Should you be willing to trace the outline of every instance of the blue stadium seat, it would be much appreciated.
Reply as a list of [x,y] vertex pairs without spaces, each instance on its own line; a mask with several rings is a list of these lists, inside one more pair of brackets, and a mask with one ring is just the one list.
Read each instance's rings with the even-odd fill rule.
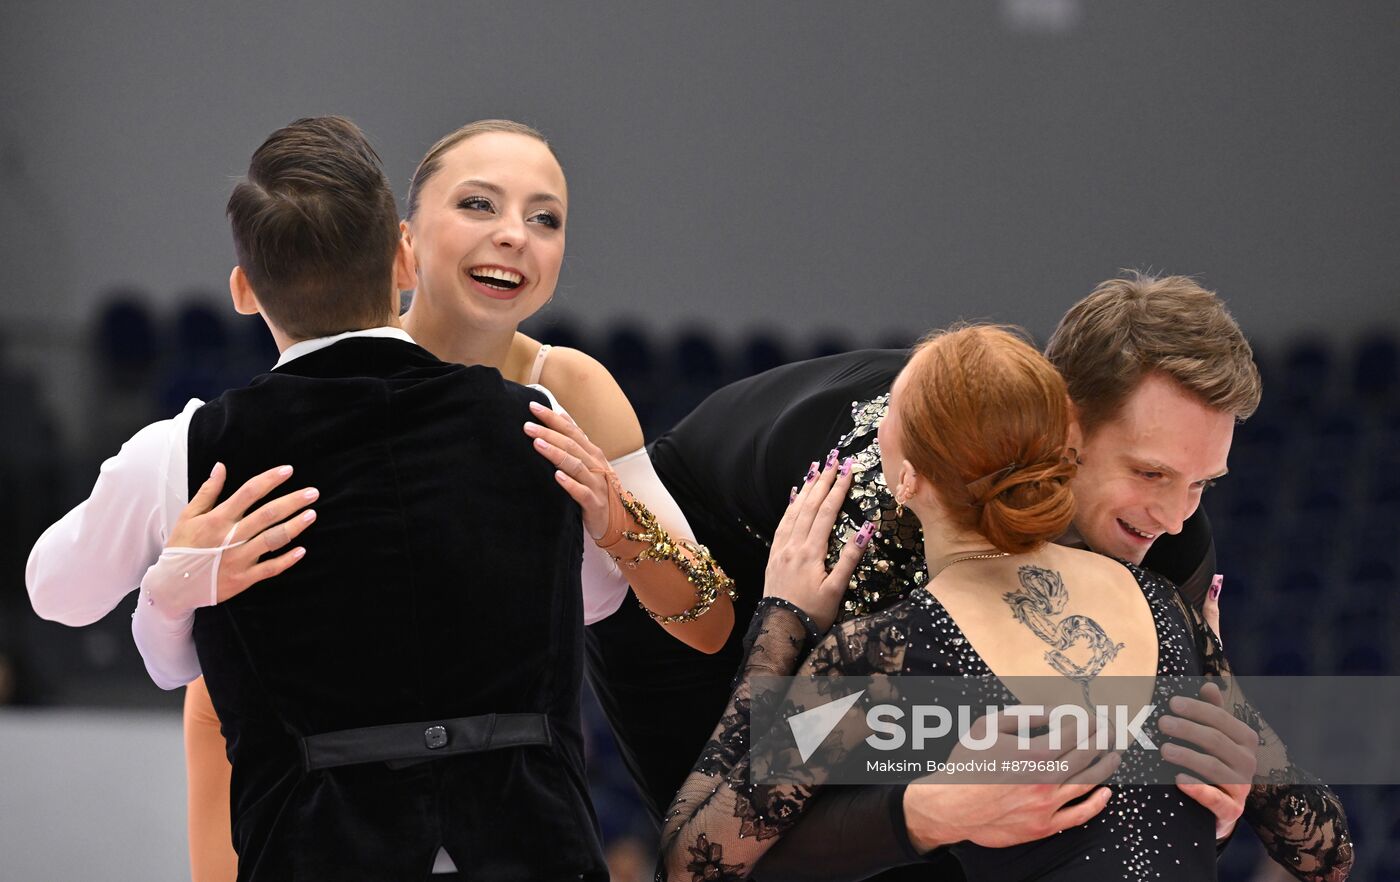
[[823,334],[813,343],[808,358],[815,358],[844,353],[861,347],[852,343],[847,339],[837,334]]
[[719,347],[711,334],[704,330],[693,329],[680,334],[674,343],[672,371],[678,384],[699,386],[711,391],[724,384],[727,373]]
[[157,325],[140,292],[122,289],[108,294],[108,304],[100,311],[95,337],[96,351],[103,371],[111,381],[129,378],[138,380],[153,367],[160,356],[161,342]]
[[743,376],[751,376],[784,364],[791,360],[779,338],[774,334],[767,332],[758,332],[749,336],[743,345],[738,372]]
[[656,422],[653,412],[658,398],[664,391],[665,378],[658,378],[656,368],[657,362],[650,337],[634,325],[616,325],[607,332],[600,352],[594,354],[610,371],[630,400],[648,439],[664,428]]
[[1370,402],[1393,399],[1400,388],[1400,357],[1395,336],[1391,333],[1372,337],[1362,342],[1357,350],[1353,368],[1352,387],[1356,395],[1364,401]]
[[230,335],[225,324],[225,313],[209,305],[212,295],[196,293],[190,294],[184,305],[178,310],[173,326],[173,342],[176,353],[183,357],[222,356],[229,345]]
[[1274,384],[1279,390],[1278,398],[1290,411],[1297,412],[1309,409],[1326,400],[1332,379],[1333,359],[1327,346],[1322,340],[1306,340],[1295,343],[1285,354],[1278,383]]

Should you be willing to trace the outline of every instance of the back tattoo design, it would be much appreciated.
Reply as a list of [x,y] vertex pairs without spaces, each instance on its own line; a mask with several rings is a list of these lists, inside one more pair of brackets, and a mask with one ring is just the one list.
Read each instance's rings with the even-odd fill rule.
[[[1080,685],[1088,702],[1090,683],[1126,644],[1113,642],[1096,621],[1084,615],[1069,615],[1057,623],[1050,617],[1060,615],[1068,602],[1068,593],[1060,574],[1055,571],[1030,565],[1018,567],[1021,590],[1003,595],[1017,621],[1027,626],[1041,639],[1052,647],[1043,657],[1056,670]],[[1081,642],[1087,645],[1089,656],[1082,664],[1070,658],[1065,652]]]

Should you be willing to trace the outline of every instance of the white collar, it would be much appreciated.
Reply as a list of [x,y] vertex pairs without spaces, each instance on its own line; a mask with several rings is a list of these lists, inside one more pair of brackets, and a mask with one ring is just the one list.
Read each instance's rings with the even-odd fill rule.
[[416,343],[401,327],[384,326],[346,332],[336,335],[299,341],[285,349],[274,366],[274,370],[297,358],[310,354],[347,338],[358,337],[388,338],[401,340],[410,343]]

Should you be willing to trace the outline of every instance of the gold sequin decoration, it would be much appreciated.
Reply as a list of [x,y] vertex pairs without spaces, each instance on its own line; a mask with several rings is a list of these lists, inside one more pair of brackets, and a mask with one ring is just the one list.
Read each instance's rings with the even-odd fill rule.
[[875,522],[877,533],[850,581],[838,617],[843,621],[887,608],[902,599],[907,590],[927,580],[923,551],[922,532],[912,511],[896,518],[896,505],[883,477],[877,431],[888,410],[888,393],[867,401],[853,401],[851,407],[853,426],[837,443],[839,457],[852,456],[853,482],[829,543],[827,565],[833,566],[847,540],[867,521]]
[[733,603],[738,601],[733,580],[724,573],[706,547],[685,539],[673,540],[648,509],[628,493],[624,492],[619,495],[623,506],[639,528],[635,531],[623,531],[623,537],[631,541],[643,542],[649,545],[630,561],[615,560],[632,569],[645,560],[673,562],[695,588],[695,603],[689,608],[674,615],[659,615],[642,605],[642,609],[653,619],[662,624],[678,624],[696,620],[709,610],[723,590]]

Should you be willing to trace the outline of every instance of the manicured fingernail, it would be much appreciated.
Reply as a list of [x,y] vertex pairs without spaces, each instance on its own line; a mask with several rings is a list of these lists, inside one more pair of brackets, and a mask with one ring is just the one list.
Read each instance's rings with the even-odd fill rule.
[[1214,574],[1209,592],[1210,599],[1218,599],[1223,587],[1223,574]]
[[805,478],[805,482],[809,483],[816,479],[819,473],[819,464],[815,461],[810,464],[809,470]]
[[542,438],[535,438],[533,444],[536,449],[543,451],[549,448],[548,442]]
[[302,514],[301,519],[305,522],[310,523],[316,519],[316,512],[313,510],[308,510]]
[[839,471],[840,476],[845,476],[849,474],[851,470],[853,462],[853,457],[847,456],[842,462]]
[[222,464],[217,462],[216,462],[211,470],[210,478],[213,478]]
[[825,463],[825,468],[831,468],[837,463],[838,455],[838,449],[834,448],[829,453]]
[[795,500],[797,493],[797,489],[795,486],[790,489],[789,502],[791,503]]
[[871,522],[867,521],[861,528],[856,535],[855,541],[858,547],[863,549],[867,547],[873,534],[875,525]]
[[319,495],[319,491],[314,488],[309,488],[303,492],[303,497],[308,500],[315,500]]
[[278,468],[277,473],[278,476],[285,477],[290,476],[293,472],[293,466],[288,465]]
[[537,402],[533,401],[529,402],[529,406],[532,411],[539,412],[543,412],[547,410],[545,406]]
[[533,422],[528,421],[524,423],[524,431],[528,434],[536,434],[540,430],[540,426]]
[[291,552],[294,559],[299,559],[305,556],[306,550],[304,547],[298,547]]

